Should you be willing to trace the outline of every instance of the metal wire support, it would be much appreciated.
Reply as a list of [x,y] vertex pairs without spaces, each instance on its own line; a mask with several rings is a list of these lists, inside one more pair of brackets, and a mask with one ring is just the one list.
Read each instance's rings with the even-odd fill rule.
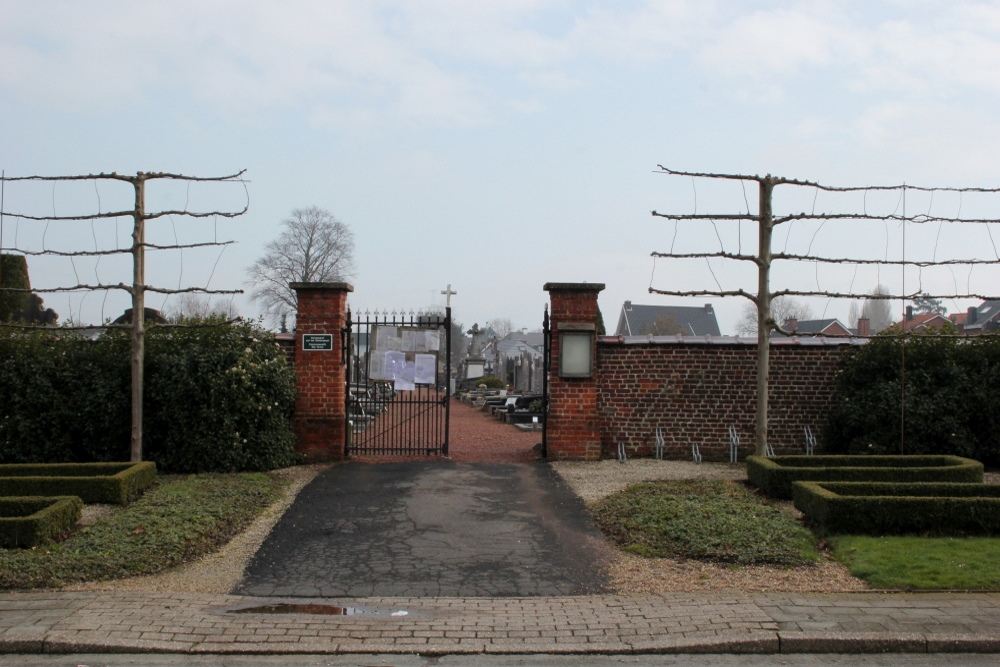
[[661,428],[657,427],[655,431],[655,440],[654,453],[656,460],[663,460],[665,448],[665,440]]
[[702,456],[700,452],[700,448],[698,443],[692,443],[692,451],[693,461],[700,464],[702,461]]
[[773,457],[775,456],[775,452],[773,447],[770,443],[766,443],[765,446],[765,456],[769,457]]
[[619,462],[623,464],[627,462],[627,457],[626,450],[624,442],[618,442],[618,458]]
[[807,424],[804,428],[805,438],[805,455],[813,455],[816,445],[816,439],[813,434],[810,427]]
[[730,446],[729,450],[731,463],[736,463],[738,460],[738,452],[740,444],[740,438],[735,425],[730,425],[728,431],[730,438]]

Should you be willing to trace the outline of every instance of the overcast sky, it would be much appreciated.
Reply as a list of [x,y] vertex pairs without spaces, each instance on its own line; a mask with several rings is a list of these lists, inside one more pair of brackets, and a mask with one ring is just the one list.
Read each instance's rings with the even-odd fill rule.
[[[517,327],[539,327],[549,281],[606,283],[599,304],[612,327],[623,302],[701,306],[708,298],[681,299],[648,294],[648,289],[713,289],[715,282],[755,290],[752,272],[719,265],[712,272],[652,261],[650,253],[716,238],[716,229],[674,226],[649,215],[653,211],[733,213],[756,205],[754,196],[654,173],[658,163],[680,170],[779,175],[837,185],[891,184],[1000,187],[1000,3],[948,1],[779,2],[502,0],[288,1],[239,0],[101,1],[5,0],[0,6],[0,166],[8,176],[160,171],[210,177],[246,170],[249,213],[233,222],[165,223],[158,233],[185,243],[224,237],[238,242],[224,252],[200,251],[150,258],[149,283],[244,288],[245,272],[293,208],[320,206],[351,226],[357,239],[353,308],[421,308],[445,303],[440,291],[452,284],[454,317],[468,326],[505,316]],[[954,226],[900,242],[901,230],[882,225],[873,238],[810,229],[799,236],[835,250],[905,243],[907,255],[996,254],[986,236],[946,242]],[[7,184],[5,211],[108,210],[122,194],[110,186],[22,188]],[[100,236],[127,237],[127,228],[33,229],[7,218],[1,245],[92,246]],[[57,268],[31,259],[34,287],[81,281],[129,282],[130,271],[113,263]],[[150,202],[223,208],[243,206],[243,188],[221,186],[188,192],[153,191]],[[119,315],[124,298],[50,296],[47,305],[90,321]],[[907,277],[941,294],[981,277]],[[732,332],[743,301],[715,300],[724,334]],[[852,288],[864,292],[896,275],[851,275]],[[816,301],[813,311],[846,319],[846,304]],[[727,244],[755,245],[752,234],[722,230]],[[943,198],[910,206],[955,209],[968,204]],[[254,317],[260,309],[241,296],[239,313]],[[790,272],[777,287],[794,287],[803,276]],[[822,287],[844,287],[824,277]]]

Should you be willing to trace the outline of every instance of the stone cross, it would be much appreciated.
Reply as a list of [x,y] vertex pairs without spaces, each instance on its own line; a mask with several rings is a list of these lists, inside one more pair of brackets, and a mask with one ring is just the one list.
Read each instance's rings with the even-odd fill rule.
[[451,296],[457,294],[457,291],[453,291],[451,288],[451,284],[448,284],[446,290],[441,291],[441,295],[446,295],[446,305],[449,309],[451,307],[450,304]]
[[480,331],[476,322],[471,329],[467,333],[471,335],[471,339],[468,352],[468,357],[476,359],[482,359],[481,341],[479,339]]

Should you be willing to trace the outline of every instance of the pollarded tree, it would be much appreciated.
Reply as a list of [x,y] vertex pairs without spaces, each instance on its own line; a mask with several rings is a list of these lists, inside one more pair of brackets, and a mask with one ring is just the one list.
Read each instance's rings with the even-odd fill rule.
[[290,217],[282,221],[284,229],[276,239],[267,244],[264,255],[248,268],[248,280],[253,286],[250,293],[251,298],[263,305],[265,314],[277,322],[290,315],[294,316],[297,307],[296,294],[288,285],[294,282],[342,282],[354,276],[354,237],[350,228],[327,211],[316,206],[293,210]]

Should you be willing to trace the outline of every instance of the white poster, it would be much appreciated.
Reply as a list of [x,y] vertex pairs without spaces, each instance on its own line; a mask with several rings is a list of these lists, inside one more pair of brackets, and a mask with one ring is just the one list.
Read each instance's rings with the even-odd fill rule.
[[407,352],[426,352],[426,341],[423,330],[402,330],[402,351]]
[[378,352],[373,352],[370,355],[368,380],[383,380],[387,379],[384,372],[384,357],[382,353]]
[[434,384],[436,380],[436,370],[437,360],[435,355],[423,354],[417,354],[415,357],[415,366],[414,381],[419,384]]
[[396,376],[394,383],[394,387],[396,391],[411,390],[415,389],[414,377],[415,369],[415,362],[411,361],[405,361],[401,370],[400,374]]
[[398,351],[385,351],[384,356],[383,379],[390,380],[394,380],[402,376],[403,370],[405,363],[405,354]]
[[382,325],[378,325],[376,329],[376,334],[375,349],[384,351],[401,350],[401,342],[399,338],[397,327]]
[[425,345],[426,351],[435,352],[440,349],[440,333],[438,329],[425,330],[425,335],[426,341]]

